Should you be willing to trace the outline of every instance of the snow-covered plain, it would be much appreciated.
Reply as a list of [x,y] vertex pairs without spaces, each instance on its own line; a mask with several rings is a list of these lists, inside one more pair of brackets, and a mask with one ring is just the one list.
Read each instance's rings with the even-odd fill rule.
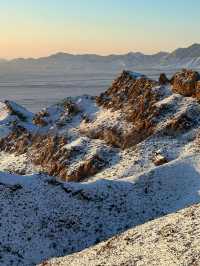
[[[59,73],[42,74],[43,72],[35,74],[27,73],[26,74],[20,73],[16,73],[18,74],[7,72],[0,75],[0,100],[4,100],[7,99],[15,101],[20,104],[24,106],[30,110],[35,112],[40,110],[45,107],[47,107],[69,96],[77,96],[85,94],[94,95],[98,95],[107,89],[111,82],[122,70],[122,68],[110,72],[106,72],[100,71],[99,73],[91,70],[91,73],[76,71],[68,73],[68,70],[61,74]],[[142,72],[153,78],[158,78],[159,74],[162,70],[143,69]],[[170,70],[169,74],[173,73]]]

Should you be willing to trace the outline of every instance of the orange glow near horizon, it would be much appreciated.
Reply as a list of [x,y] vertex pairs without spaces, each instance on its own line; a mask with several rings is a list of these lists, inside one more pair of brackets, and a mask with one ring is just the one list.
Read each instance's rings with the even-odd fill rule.
[[[177,15],[176,8],[171,9],[168,0],[142,0],[138,1],[132,0],[112,0],[106,1],[106,5],[102,0],[61,0],[57,1],[53,0],[13,0],[0,2],[0,58],[35,57],[47,56],[54,53],[61,52],[80,54],[87,53],[92,53],[104,55],[111,54],[120,54],[139,51],[148,54],[155,53],[161,51],[171,51],[179,47],[185,47],[198,42],[200,43],[200,37],[198,34],[198,26],[200,21],[198,12],[200,4],[193,0],[189,1],[183,0],[174,0],[173,5],[177,7],[179,11]],[[185,13],[193,15],[187,17],[187,24],[185,21]],[[190,4],[193,1],[195,5]]]

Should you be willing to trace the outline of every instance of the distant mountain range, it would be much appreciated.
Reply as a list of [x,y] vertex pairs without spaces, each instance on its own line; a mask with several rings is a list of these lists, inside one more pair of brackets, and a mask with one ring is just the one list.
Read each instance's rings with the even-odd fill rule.
[[25,72],[44,73],[51,73],[86,72],[113,72],[120,71],[123,69],[168,69],[191,68],[200,68],[200,44],[194,44],[186,48],[179,48],[170,53],[164,52],[160,52],[149,56],[139,52],[131,52],[126,54],[118,55],[113,54],[113,55],[104,56],[93,54],[76,55],[65,53],[59,53],[46,57],[42,57],[37,59],[31,58],[25,59],[21,58],[10,60],[0,60],[0,72],[2,73],[10,71],[13,72],[20,72],[27,73]]

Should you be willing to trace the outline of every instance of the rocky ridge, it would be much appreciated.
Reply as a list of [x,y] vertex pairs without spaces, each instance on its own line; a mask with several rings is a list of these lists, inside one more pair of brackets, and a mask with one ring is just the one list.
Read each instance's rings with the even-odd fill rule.
[[[185,133],[198,127],[199,123],[198,84],[199,75],[196,71],[184,70],[175,74],[170,81],[162,73],[159,82],[152,80],[141,74],[125,71],[114,81],[112,85],[106,92],[95,98],[89,96],[69,98],[58,104],[43,110],[35,115],[18,106],[12,102],[6,101],[3,108],[7,110],[8,114],[9,126],[6,126],[6,130],[11,132],[5,137],[1,138],[0,143],[0,147],[1,151],[18,155],[24,155],[29,158],[33,165],[38,166],[42,171],[46,172],[50,175],[58,176],[61,180],[72,181],[80,181],[92,176],[111,166],[113,157],[117,158],[120,153],[132,147],[136,147],[149,138],[161,137],[162,135],[173,136],[177,141],[180,134]],[[179,96],[192,96],[192,99]],[[159,162],[168,161],[167,157]]]
[[[68,255],[74,252],[80,251],[128,229],[199,202],[200,184],[199,130],[200,124],[200,107],[198,95],[198,89],[199,77],[197,72],[190,70],[184,70],[177,73],[169,80],[163,73],[158,81],[152,80],[142,74],[125,71],[117,78],[106,92],[97,97],[85,96],[68,98],[59,103],[49,107],[36,114],[30,112],[13,102],[7,101],[0,104],[0,170],[11,174],[0,173],[0,199],[2,203],[0,232],[2,239],[0,246],[0,265],[35,265],[54,257]],[[77,259],[75,254],[70,263],[66,257],[66,265],[74,265]],[[165,261],[161,261],[161,265],[166,265]],[[84,265],[81,260],[77,265]],[[61,263],[56,260],[51,263]]]

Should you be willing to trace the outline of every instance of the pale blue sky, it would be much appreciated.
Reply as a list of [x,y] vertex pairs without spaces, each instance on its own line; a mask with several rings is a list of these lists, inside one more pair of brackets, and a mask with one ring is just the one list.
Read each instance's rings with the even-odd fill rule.
[[125,53],[131,51],[142,51],[146,53],[152,53],[162,50],[170,51],[178,47],[183,47],[200,41],[199,27],[200,23],[200,1],[195,0],[105,0],[0,0],[0,57],[16,57],[23,56],[25,57],[32,56],[36,57],[60,51],[75,53],[97,53],[101,54],[120,53]]

